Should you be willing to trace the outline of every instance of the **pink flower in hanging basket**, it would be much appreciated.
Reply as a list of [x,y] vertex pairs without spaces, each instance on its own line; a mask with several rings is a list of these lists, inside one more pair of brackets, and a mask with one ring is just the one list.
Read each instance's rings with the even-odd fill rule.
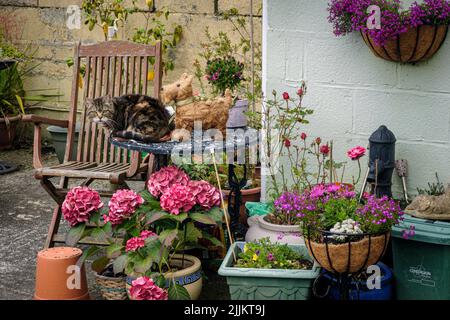
[[64,219],[68,222],[70,226],[74,226],[80,223],[89,221],[90,216],[98,210],[103,207],[103,203],[101,201],[100,196],[98,192],[88,187],[83,187],[79,186],[75,187],[68,192],[62,205],[62,211]]
[[214,186],[209,183],[205,181],[189,181],[189,187],[191,191],[195,198],[196,203],[204,209],[208,210],[215,206],[218,206],[220,203],[220,195],[218,190]]
[[112,197],[108,204],[109,208],[108,215],[104,215],[105,222],[111,222],[112,225],[116,225],[120,224],[125,220],[129,218],[144,201],[142,197],[138,194],[132,190],[123,189],[115,192]]
[[155,197],[160,197],[168,189],[172,186],[176,184],[187,185],[189,181],[188,175],[183,171],[175,166],[167,166],[169,167],[164,167],[160,170],[152,174],[149,179],[147,183],[147,187],[149,192]]
[[161,208],[177,216],[181,212],[189,212],[196,203],[194,194],[192,192],[190,187],[185,185],[176,184],[171,187],[161,196],[160,201]]
[[126,242],[126,249],[125,247],[126,252],[134,251],[145,246],[145,240],[148,238],[152,236],[157,236],[157,234],[151,231],[150,231],[145,230],[140,233],[140,236],[131,238]]
[[159,287],[155,284],[151,278],[144,276],[140,277],[133,281],[130,290],[130,295],[133,300],[168,300],[168,295],[167,291]]
[[352,160],[357,160],[363,156],[365,155],[366,150],[365,148],[360,146],[357,146],[347,151],[347,153],[348,157]]

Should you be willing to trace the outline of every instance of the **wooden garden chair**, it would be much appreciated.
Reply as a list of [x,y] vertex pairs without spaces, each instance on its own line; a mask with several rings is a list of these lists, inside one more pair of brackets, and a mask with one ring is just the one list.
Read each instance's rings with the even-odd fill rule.
[[[154,46],[133,43],[125,41],[110,41],[91,45],[83,45],[79,42],[75,47],[74,54],[73,77],[70,112],[67,120],[57,120],[34,115],[25,115],[22,120],[34,123],[34,150],[33,163],[35,170],[35,176],[56,203],[45,244],[45,248],[51,247],[58,242],[65,242],[65,235],[57,234],[61,217],[61,206],[68,191],[69,178],[83,179],[81,185],[89,185],[95,180],[105,180],[116,186],[127,187],[126,181],[140,174],[147,174],[150,167],[148,163],[152,161],[148,155],[143,161],[141,154],[135,151],[131,152],[114,146],[109,142],[109,134],[108,130],[89,121],[86,116],[84,102],[86,97],[95,98],[109,93],[113,96],[119,96],[124,94],[139,93],[147,94],[148,86],[149,56],[154,58],[153,96],[158,98],[160,90],[162,74],[161,61],[161,43],[157,42]],[[44,167],[41,156],[41,127],[44,124],[60,126],[68,129],[64,163],[48,167]],[[81,127],[78,139],[78,147],[75,151],[73,147],[76,121],[79,108]],[[101,196],[112,196],[112,189],[99,192]],[[60,177],[58,186],[54,184],[49,178]],[[80,72],[84,67],[84,76],[82,81]],[[76,160],[72,161],[72,154],[76,154]],[[94,244],[88,240],[85,244]]]

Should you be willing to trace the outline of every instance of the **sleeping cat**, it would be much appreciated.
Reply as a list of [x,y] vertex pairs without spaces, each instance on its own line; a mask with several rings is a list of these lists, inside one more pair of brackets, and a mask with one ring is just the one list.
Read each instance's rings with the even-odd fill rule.
[[91,98],[86,98],[86,110],[88,118],[93,122],[98,123],[111,130],[111,135],[117,137],[136,140],[146,142],[158,142],[166,139],[171,131],[169,125],[170,115],[162,103],[158,100],[144,95],[134,94],[131,94],[118,97],[112,97],[108,95],[93,99]]

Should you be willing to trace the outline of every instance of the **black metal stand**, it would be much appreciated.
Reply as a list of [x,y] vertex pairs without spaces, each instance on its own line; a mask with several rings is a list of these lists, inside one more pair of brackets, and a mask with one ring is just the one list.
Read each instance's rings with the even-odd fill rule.
[[0,162],[0,175],[12,172],[18,169],[16,165],[10,163],[4,162]]
[[240,208],[242,201],[242,196],[241,191],[243,187],[247,184],[247,167],[244,163],[244,176],[240,181],[235,174],[235,164],[229,164],[228,171],[228,180],[230,188],[230,192],[228,198],[228,211],[230,215],[230,226],[233,231],[233,238],[236,240],[240,240],[244,238],[247,231],[247,229],[244,225],[240,223],[239,219],[240,215]]

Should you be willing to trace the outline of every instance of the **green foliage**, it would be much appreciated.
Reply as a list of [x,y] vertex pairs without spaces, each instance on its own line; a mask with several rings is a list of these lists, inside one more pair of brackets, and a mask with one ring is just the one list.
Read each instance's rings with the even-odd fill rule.
[[429,187],[424,189],[418,188],[417,187],[418,194],[421,195],[426,195],[439,196],[444,194],[445,192],[445,187],[443,183],[440,180],[436,171],[435,175],[436,179],[436,182],[430,183],[429,181],[428,186]]
[[0,116],[6,117],[7,115],[14,116],[20,113],[25,113],[22,98],[25,92],[23,88],[23,84],[18,68],[18,64],[16,63],[11,67],[0,70]]
[[321,216],[321,220],[320,222],[324,229],[328,230],[336,224],[336,223],[341,222],[347,219],[355,219],[355,214],[358,207],[358,201],[354,198],[338,198],[334,199],[332,198],[324,204],[318,203],[323,206],[323,213]]
[[205,72],[209,83],[212,85],[214,94],[219,94],[224,95],[226,89],[234,90],[238,87],[242,80],[244,80],[243,75],[244,67],[243,63],[239,62],[232,56],[229,56],[221,58],[216,58],[212,60],[207,61]]
[[248,268],[276,269],[309,269],[312,267],[312,263],[308,259],[292,249],[285,244],[271,243],[269,238],[263,238],[256,242],[250,242],[245,244],[243,251],[238,254],[238,259],[236,262],[235,267]]

